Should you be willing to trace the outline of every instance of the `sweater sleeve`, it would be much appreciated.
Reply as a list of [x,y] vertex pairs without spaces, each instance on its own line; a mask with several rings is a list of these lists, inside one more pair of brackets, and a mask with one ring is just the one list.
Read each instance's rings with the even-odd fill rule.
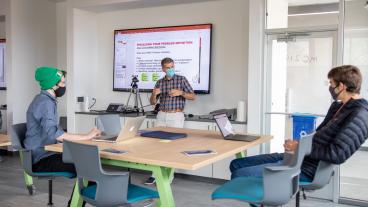
[[[329,129],[332,130],[340,130],[333,139],[327,137],[326,133],[319,133],[317,132],[313,138],[312,149],[310,156],[311,158],[328,162],[335,164],[342,164],[350,157],[355,153],[364,142],[367,137],[368,133],[367,119],[368,113],[364,110],[365,111],[360,110],[352,113],[347,117],[344,125],[339,129]],[[330,139],[330,142],[325,141]],[[331,125],[326,127],[332,127]]]

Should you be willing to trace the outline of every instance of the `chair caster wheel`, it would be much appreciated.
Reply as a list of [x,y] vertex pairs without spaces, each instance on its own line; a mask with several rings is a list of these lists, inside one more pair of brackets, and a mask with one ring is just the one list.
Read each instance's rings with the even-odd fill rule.
[[32,195],[30,196],[34,195],[35,191],[35,186],[34,185],[30,185],[26,187],[28,188],[27,189],[29,193],[29,195]]

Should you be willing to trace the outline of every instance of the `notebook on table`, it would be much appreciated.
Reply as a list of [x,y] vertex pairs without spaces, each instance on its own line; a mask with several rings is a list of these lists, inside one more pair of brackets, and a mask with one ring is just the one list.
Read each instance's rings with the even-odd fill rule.
[[141,133],[140,136],[145,137],[156,138],[161,139],[174,140],[184,138],[188,137],[187,136],[187,134],[183,133],[178,133],[162,131],[146,131]]

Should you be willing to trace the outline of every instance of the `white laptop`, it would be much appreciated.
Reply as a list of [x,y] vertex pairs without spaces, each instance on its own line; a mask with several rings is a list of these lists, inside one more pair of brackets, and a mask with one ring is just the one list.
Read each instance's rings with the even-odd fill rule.
[[219,128],[222,135],[223,135],[224,139],[229,140],[243,141],[250,142],[260,138],[259,136],[248,135],[238,134],[235,133],[230,121],[227,116],[226,114],[217,114],[219,115],[215,115],[214,118]]
[[127,120],[124,126],[121,130],[119,134],[120,135],[111,135],[101,136],[91,139],[94,141],[107,142],[111,142],[113,143],[125,140],[126,139],[131,138],[137,136],[139,128],[140,128],[142,124],[145,119],[145,116],[141,116],[139,117],[131,118],[127,119]]

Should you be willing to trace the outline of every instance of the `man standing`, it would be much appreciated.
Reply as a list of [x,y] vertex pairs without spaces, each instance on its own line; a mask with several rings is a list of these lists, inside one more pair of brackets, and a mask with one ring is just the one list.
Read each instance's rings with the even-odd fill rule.
[[[153,90],[150,100],[151,104],[154,105],[156,104],[159,96],[160,104],[159,111],[157,115],[156,122],[156,126],[160,126],[182,128],[184,127],[184,122],[185,118],[183,113],[185,105],[186,100],[195,100],[195,94],[193,89],[186,78],[182,76],[175,74],[174,67],[174,60],[170,58],[164,58],[161,62],[162,70],[166,75],[162,79],[158,80]],[[155,184],[155,177],[150,177],[144,184]]]

